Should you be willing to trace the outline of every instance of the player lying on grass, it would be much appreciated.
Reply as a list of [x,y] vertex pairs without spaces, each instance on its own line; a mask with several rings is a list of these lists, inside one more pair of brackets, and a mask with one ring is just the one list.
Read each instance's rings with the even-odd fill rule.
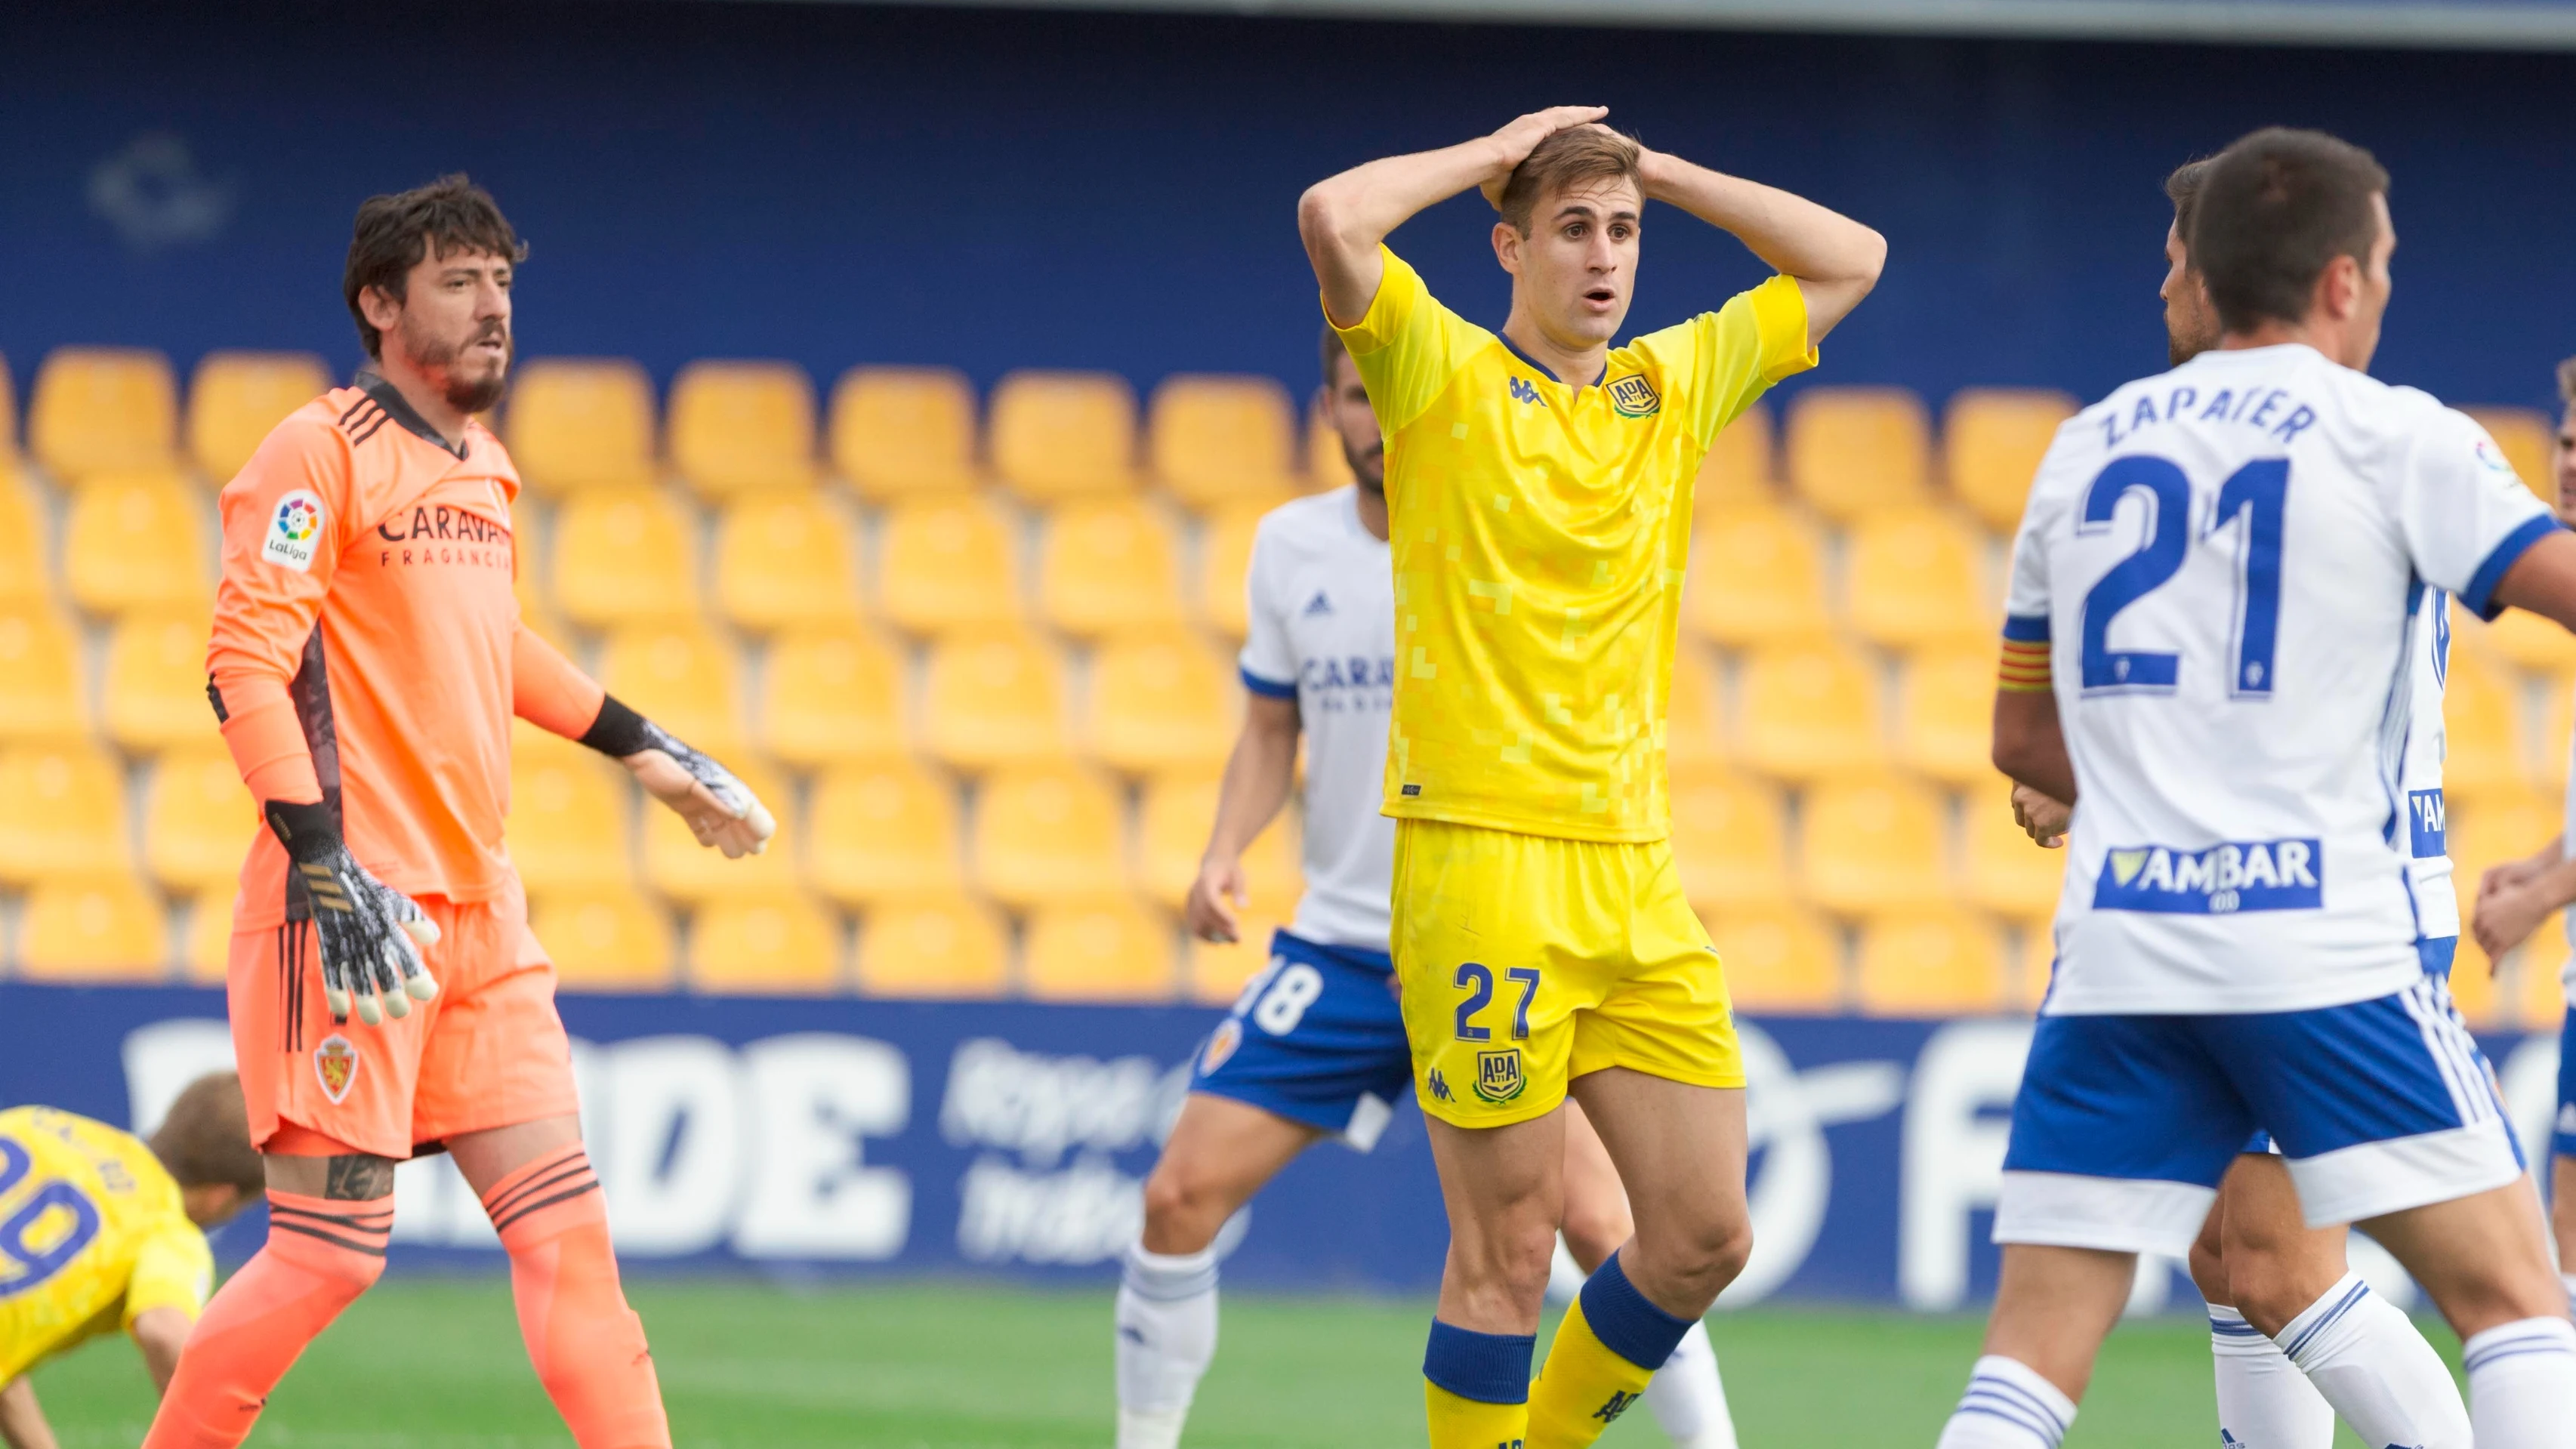
[[[1624,1410],[1742,1266],[1750,1249],[1742,1066],[1718,956],[1682,894],[1672,860],[1663,736],[1696,469],[1713,435],[1774,381],[1815,364],[1817,342],[1871,290],[1886,253],[1877,233],[1811,202],[1656,152],[1599,125],[1600,108],[1564,107],[1523,117],[1486,138],[1358,166],[1308,189],[1298,219],[1327,313],[1352,354],[1385,439],[1397,634],[1384,809],[1397,820],[1389,928],[1415,1082],[1440,1174],[1452,1235],[1423,1371],[1433,1449],[1555,1448],[1590,1443]],[[1651,199],[1732,233],[1779,275],[1709,311],[1612,349],[1634,296],[1643,212]],[[1565,1099],[1571,1090],[1600,1136],[1630,1197],[1635,1233],[1587,1279],[1534,1385],[1528,1371],[1564,1199]],[[1490,240],[1512,283],[1511,310],[1498,335],[1445,308],[1383,239],[1420,210],[1475,187],[1501,211]]]
[[[1299,735],[1306,739],[1303,847],[1305,890],[1292,923],[1267,943],[1271,958],[1202,1051],[1183,1110],[1146,1185],[1143,1237],[1128,1255],[1118,1301],[1119,1449],[1167,1449],[1178,1442],[1193,1393],[1217,1345],[1218,1233],[1231,1216],[1303,1150],[1331,1135],[1369,1151],[1412,1073],[1387,947],[1394,824],[1380,812],[1396,657],[1382,440],[1361,379],[1336,333],[1322,335],[1323,400],[1357,484],[1283,506],[1262,519],[1247,576],[1249,632],[1239,665],[1250,696],[1187,914],[1191,931],[1207,941],[1238,940],[1244,883],[1240,854],[1284,805],[1296,773]],[[1566,1108],[1563,1238],[1580,1268],[1595,1269],[1630,1233],[1628,1205],[1606,1152],[1576,1106]],[[1695,1325],[1645,1390],[1648,1406],[1682,1449],[1734,1449],[1735,1437],[1704,1326]]]
[[[2482,618],[2516,605],[2576,628],[2576,543],[2521,485],[2479,427],[2426,395],[2367,377],[2392,283],[2388,176],[2367,153],[2321,133],[2273,129],[2240,139],[2202,177],[2184,244],[2221,324],[2220,344],[2165,374],[2130,383],[2063,425],[2040,466],[2015,546],[1992,753],[2006,775],[2074,805],[2056,967],[2015,1103],[1994,1229],[2004,1262],[1983,1356],[1940,1442],[1944,1449],[2057,1449],[2143,1252],[2185,1257],[2254,1129],[2277,1142],[2306,1228],[2359,1223],[2405,1264],[2462,1338],[2479,1449],[2563,1449],[2576,1419],[2576,1325],[2543,1248],[2538,1207],[2485,1062],[2424,956],[2398,794],[2424,588],[2447,589]],[[2290,1358],[2349,1311],[2341,1299],[2283,1330]],[[2462,1445],[2454,1424],[2424,1443]]]
[[218,1293],[191,1338],[147,1442],[151,1449],[228,1449],[248,1434],[268,1394],[305,1345],[381,1274],[391,1221],[394,1162],[443,1147],[482,1201],[510,1259],[513,1292],[530,1360],[581,1449],[642,1449],[670,1442],[645,1336],[621,1292],[603,1204],[580,1138],[568,1040],[554,1006],[554,969],[527,928],[525,899],[503,844],[513,714],[610,755],[728,857],[762,849],[771,818],[735,777],[605,693],[520,621],[513,591],[515,471],[500,444],[473,416],[500,400],[512,354],[512,282],[523,248],[488,194],[453,177],[359,208],[343,293],[376,370],[288,416],[220,495],[224,555],[209,656],[209,694],[226,740],[270,827],[250,844],[229,952],[227,1005],[253,1140],[265,1156],[271,1223],[267,1244]]
[[[2576,832],[2576,776],[2571,776],[2567,795],[2566,830],[2529,858],[2489,868],[2481,879],[2473,913],[2472,932],[2493,961],[2500,961],[2552,913],[2576,903]],[[2563,1021],[2555,1123],[2552,1138],[2553,1227],[2560,1273],[2572,1293],[2576,1293],[2576,1003],[2571,1003]],[[2552,451],[2554,497],[2560,519],[2576,526],[2576,357],[2561,362],[2556,376],[2563,408]],[[2576,958],[2571,958],[2565,978],[2576,998]],[[2571,943],[2576,943],[2576,918],[2567,924]],[[2566,747],[2576,754],[2576,739]]]
[[[2189,1256],[2189,1270],[2209,1309],[2220,1442],[2252,1449],[2331,1449],[2338,1412],[2371,1444],[2432,1445],[2466,1441],[2468,1416],[2450,1372],[2403,1312],[2377,1296],[2348,1267],[2346,1226],[2306,1227],[2286,1164],[2259,1131],[2230,1167]],[[2458,939],[2457,908],[2442,828],[2443,690],[2450,634],[2448,593],[2428,587],[2408,625],[2408,677],[2413,706],[2401,753],[2401,794],[2410,804],[2407,873],[2420,933],[2418,948],[2426,972],[2447,976]],[[2165,183],[2176,212],[2166,240],[2167,273],[2162,289],[2171,361],[2178,367],[2219,344],[2220,325],[2184,246],[2209,161],[2179,167]],[[2015,814],[2044,846],[2062,848],[2068,808],[2024,786],[2014,787]]]
[[203,1231],[231,1219],[262,1191],[261,1163],[248,1139],[241,1089],[233,1073],[201,1077],[181,1093],[147,1143],[99,1122],[41,1106],[0,1111],[0,1221],[8,1224],[0,1256],[10,1260],[0,1278],[0,1439],[11,1449],[55,1449],[56,1442],[27,1373],[37,1363],[120,1327],[135,1341],[157,1392],[168,1387],[185,1340],[211,1289],[213,1263]]

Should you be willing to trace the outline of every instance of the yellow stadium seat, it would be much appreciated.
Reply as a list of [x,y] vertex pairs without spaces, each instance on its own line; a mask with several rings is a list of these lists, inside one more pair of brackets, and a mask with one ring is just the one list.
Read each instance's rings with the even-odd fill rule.
[[2543,680],[2546,722],[2541,743],[2541,782],[2552,790],[2563,791],[2568,781],[2572,752],[2576,752],[2576,678],[2557,674]]
[[208,702],[205,663],[210,627],[203,613],[130,613],[118,622],[109,639],[104,670],[102,709],[105,732],[113,742],[130,752],[148,752],[168,746],[217,739],[220,729]]
[[551,585],[557,603],[574,624],[595,629],[636,622],[688,620],[698,614],[696,522],[690,511],[664,490],[631,487],[586,490],[566,497],[553,520]]
[[1985,540],[1968,522],[1948,511],[1923,509],[1883,512],[1857,521],[1850,530],[1845,570],[1847,614],[1855,633],[1883,647],[1901,650],[1998,638],[2001,592],[1988,586],[1983,559]]
[[2067,858],[2064,848],[2040,848],[2015,822],[2010,805],[2010,783],[1989,771],[1984,784],[1965,792],[1961,867],[1966,902],[2044,932],[2058,904]]
[[231,883],[204,888],[188,900],[181,960],[182,979],[191,984],[221,986],[226,982],[236,888]]
[[640,365],[625,359],[542,358],[523,363],[514,376],[506,419],[508,448],[524,484],[535,493],[558,495],[589,489],[646,487],[657,481],[653,385]]
[[2016,530],[2033,476],[2060,424],[2078,410],[2075,398],[2051,390],[1967,389],[1953,395],[1945,410],[1941,447],[1951,491],[1989,530],[2008,536]]
[[0,691],[0,740],[85,740],[90,725],[78,628],[42,605],[33,601],[0,607],[0,678],[8,682]]
[[1008,487],[1030,501],[1047,502],[1067,497],[1128,491],[1135,486],[1135,401],[1126,380],[1110,373],[1023,371],[1004,377],[991,396],[989,439],[993,468]]
[[908,998],[989,999],[1007,994],[1010,948],[1004,927],[990,909],[961,895],[937,895],[886,903],[871,911],[861,925],[858,949],[858,981],[861,994],[876,997]]
[[1883,511],[1929,501],[1930,443],[1928,417],[1919,397],[1898,388],[1816,387],[1800,393],[1790,408],[1787,430],[1787,465],[1792,491],[1836,523],[1851,524]]
[[93,748],[67,744],[22,744],[0,751],[0,882],[15,883],[50,875],[102,875],[126,873],[132,869],[123,774],[113,759]]
[[196,365],[188,398],[186,429],[191,462],[205,481],[219,487],[238,473],[270,431],[284,418],[330,389],[330,376],[323,360],[313,354],[222,351],[206,354]]
[[[50,596],[49,532],[44,525],[44,515],[33,489],[10,471],[6,440],[0,440],[0,606],[43,600]],[[6,386],[6,378],[0,375],[0,386]]]
[[1122,800],[1112,784],[1078,767],[1054,766],[1000,772],[984,780],[976,801],[972,868],[977,884],[989,896],[1014,910],[1124,893],[1128,884]]
[[1103,641],[1093,656],[1089,679],[1087,739],[1092,756],[1122,774],[1223,767],[1235,735],[1237,690],[1231,667],[1197,636],[1181,630],[1155,630],[1113,636]]
[[1821,542],[1814,529],[1787,509],[1773,504],[1752,503],[1719,508],[1703,513],[1693,547],[1683,607],[1685,629],[1729,648],[1824,637],[1831,631]]
[[1341,436],[1319,402],[1308,409],[1305,430],[1304,458],[1306,470],[1303,485],[1306,492],[1320,492],[1351,485],[1355,482]]
[[533,893],[628,887],[634,879],[631,851],[634,790],[626,769],[579,745],[537,746],[531,738],[543,732],[523,727],[514,743],[511,765],[511,797],[505,837],[511,859]]
[[609,691],[693,747],[726,757],[743,750],[747,738],[741,723],[737,656],[733,647],[701,625],[633,625],[609,634],[601,655],[598,679]]
[[724,762],[762,802],[777,821],[777,831],[764,853],[728,859],[717,848],[700,846],[679,814],[647,797],[638,805],[645,817],[642,841],[645,885],[666,897],[693,905],[713,900],[796,895],[802,859],[798,804],[792,782],[757,760],[729,756]]
[[795,625],[822,625],[855,622],[859,613],[858,564],[848,521],[820,497],[811,492],[747,497],[732,501],[721,514],[716,537],[715,595],[721,614],[740,628],[760,633]]
[[1738,1011],[1818,1013],[1839,1011],[1845,1002],[1840,943],[1834,926],[1805,909],[1778,900],[1751,903],[1703,917],[1718,952],[1732,1002]]
[[[2454,1005],[2471,1027],[2483,1030],[2501,1027],[2510,1004],[2507,983],[2499,978],[2513,973],[2520,964],[2522,953],[2508,953],[2507,964],[2501,967],[2493,966],[2483,952],[2478,950],[2465,934],[2447,987]],[[2554,917],[2539,929],[2546,930],[2558,925]]]
[[1808,900],[1840,915],[1870,915],[1946,904],[1952,897],[1943,806],[1938,798],[1921,785],[1895,778],[1828,781],[1805,792],[1800,845],[1800,874]]
[[1874,1016],[1927,1017],[2000,1013],[2007,1005],[2006,968],[2000,940],[1992,926],[1963,911],[1932,909],[1878,917],[1862,927],[1857,955],[1856,994],[1861,1011]]
[[1909,769],[1950,785],[1979,785],[1995,777],[1991,761],[1992,721],[1998,662],[1997,648],[1991,646],[1928,650],[1907,659],[1898,696],[1898,760]]
[[205,612],[211,609],[209,528],[201,503],[173,473],[94,474],[72,491],[63,540],[65,578],[72,601],[86,612],[114,614],[137,608],[176,608]]
[[1051,625],[1078,639],[1094,639],[1112,630],[1177,625],[1183,618],[1178,561],[1170,530],[1144,506],[1128,499],[1070,503],[1049,511],[1040,551],[1037,590],[1040,615]]
[[2551,462],[2555,421],[2543,413],[2530,409],[2473,407],[2462,410],[2486,429],[2519,478],[2540,498],[2555,506],[2555,485]]
[[703,992],[814,995],[833,994],[841,989],[842,929],[835,916],[803,897],[778,895],[741,898],[718,896],[701,905],[693,918],[689,952],[691,985]]
[[1224,1006],[1236,1001],[1250,981],[1266,967],[1270,959],[1274,935],[1281,925],[1280,921],[1246,915],[1240,918],[1238,938],[1225,944],[1192,937],[1187,941],[1186,975],[1190,999],[1207,1005]]
[[2476,650],[2453,648],[2447,669],[2444,708],[2446,743],[2444,786],[2448,799],[2521,794],[2529,782],[2519,683],[2511,674],[2488,663]]
[[909,735],[904,720],[903,661],[882,639],[867,630],[836,628],[786,631],[772,640],[761,679],[761,697],[755,714],[762,743],[772,754],[792,766],[810,769],[831,761],[898,754]]
[[1697,520],[1706,520],[1714,511],[1776,505],[1779,501],[1773,461],[1774,437],[1768,408],[1757,401],[1719,432],[1702,461],[1694,484],[1694,513]]
[[[2446,849],[2454,863],[2453,886],[2464,934],[2453,974],[2457,979],[2486,973],[2489,962],[2469,934],[2481,878],[2488,869],[2533,855],[2563,833],[2562,802],[2529,790],[2499,792],[2465,799],[2452,798],[2446,778]],[[2464,997],[2481,987],[2464,979],[2459,989]],[[2554,918],[2533,932],[2536,938],[2556,927]]]
[[1259,523],[1269,510],[1268,504],[1234,504],[1211,511],[1201,527],[1197,579],[1197,606],[1201,619],[1229,640],[1242,641],[1248,630],[1247,578],[1252,547]]
[[699,361],[683,367],[672,383],[668,417],[670,455],[674,468],[704,495],[719,497],[750,490],[811,487],[817,476],[814,388],[803,370],[791,363],[756,361]]
[[2562,673],[2576,671],[2576,636],[2546,617],[2519,609],[2509,609],[2491,622],[2482,622],[2455,604],[2451,611],[2454,650],[2463,647],[2481,650],[2499,660],[2525,669]]
[[885,616],[904,632],[918,635],[1014,622],[1025,617],[1015,520],[978,498],[942,496],[900,500],[888,508],[883,522],[877,580],[879,601]]
[[1283,497],[1296,491],[1293,454],[1295,425],[1292,405],[1282,385],[1267,376],[1174,375],[1156,387],[1149,412],[1148,445],[1154,472],[1166,489],[1189,508],[1203,509],[1245,497]]
[[1740,758],[1758,772],[1793,781],[1868,772],[1886,762],[1880,686],[1874,667],[1853,653],[1829,647],[1787,646],[1756,650],[1746,657],[1740,679]]
[[251,846],[263,826],[257,803],[252,799],[228,750],[217,740],[165,751],[153,765],[146,790],[143,832],[144,863],[151,877],[173,892],[229,890],[236,881]]
[[879,502],[918,492],[953,492],[972,488],[976,481],[975,450],[976,400],[970,381],[947,367],[861,367],[849,368],[835,385],[830,407],[829,444],[835,468],[861,496]]
[[909,760],[887,759],[836,765],[814,781],[809,827],[809,871],[813,886],[835,902],[881,909],[890,903],[959,893],[963,888],[959,813],[956,786]]
[[531,895],[530,930],[551,959],[562,988],[579,991],[665,991],[672,987],[676,957],[675,933],[668,913],[628,885],[581,889],[557,889]]
[[1677,778],[1722,767],[1728,757],[1718,685],[1715,672],[1702,646],[1685,640],[1675,648],[1666,723],[1667,769]]
[[966,772],[1063,758],[1069,754],[1063,664],[1055,649],[1022,630],[1001,629],[961,633],[936,643],[929,655],[922,708],[922,744],[934,758]]
[[59,480],[81,480],[100,473],[171,469],[177,462],[177,400],[175,380],[167,358],[155,350],[65,347],[50,352],[36,375],[28,420],[28,442],[36,460]]
[[1124,898],[1113,897],[1090,902],[1052,906],[1034,913],[1028,923],[1023,970],[1027,994],[1034,999],[1057,1001],[1161,1001],[1176,994],[1174,933],[1166,918]]
[[[1149,901],[1179,913],[1196,879],[1214,821],[1219,785],[1214,775],[1180,773],[1148,779],[1144,787],[1139,815],[1138,882]],[[1240,863],[1251,915],[1283,921],[1292,917],[1303,888],[1298,825],[1293,808],[1283,810],[1245,850]]]
[[2554,915],[2540,926],[2523,949],[2507,1004],[2518,1024],[2527,1030],[2544,1031],[2555,1029],[2564,1021],[2567,1005],[2563,971],[2569,952],[2562,915]]
[[19,938],[19,976],[40,981],[145,982],[164,980],[169,975],[167,925],[160,902],[141,884],[125,874],[39,880],[29,891],[24,905]]
[[1791,892],[1785,804],[1778,788],[1737,776],[1711,775],[1675,781],[1672,788],[1671,846],[1686,897],[1697,910],[1711,915],[1784,898]]
[[2055,964],[2055,946],[2053,928],[2049,920],[2021,922],[2018,933],[2018,948],[2012,964],[2014,979],[2007,987],[2007,1007],[2014,1012],[2036,1012],[2052,983]]

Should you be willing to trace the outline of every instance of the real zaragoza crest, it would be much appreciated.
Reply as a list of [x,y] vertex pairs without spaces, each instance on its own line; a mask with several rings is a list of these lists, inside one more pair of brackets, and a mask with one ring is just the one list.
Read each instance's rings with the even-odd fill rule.
[[334,1105],[341,1103],[352,1088],[360,1066],[360,1057],[354,1045],[342,1035],[334,1034],[322,1040],[313,1053],[316,1076],[327,1098]]

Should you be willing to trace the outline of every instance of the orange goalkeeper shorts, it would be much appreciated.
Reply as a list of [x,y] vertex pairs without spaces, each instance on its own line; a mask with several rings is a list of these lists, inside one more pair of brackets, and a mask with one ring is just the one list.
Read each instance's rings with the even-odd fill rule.
[[525,896],[514,878],[500,896],[466,904],[428,895],[417,901],[440,931],[440,940],[423,953],[440,993],[401,1020],[333,1022],[325,1005],[312,928],[305,922],[236,932],[230,940],[227,979],[230,1027],[254,1145],[263,1146],[290,1124],[371,1154],[399,1160],[462,1133],[568,1114],[578,1110],[568,1039],[555,1006],[556,971],[527,926]]

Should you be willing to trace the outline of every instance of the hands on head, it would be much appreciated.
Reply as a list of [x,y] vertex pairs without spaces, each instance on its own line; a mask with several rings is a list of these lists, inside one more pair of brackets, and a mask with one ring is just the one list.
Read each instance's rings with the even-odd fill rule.
[[1500,209],[1502,193],[1512,173],[1547,137],[1561,130],[1599,122],[1609,113],[1604,106],[1557,106],[1522,115],[1493,133],[1491,140],[1497,143],[1497,166],[1480,184],[1480,190],[1489,203]]

